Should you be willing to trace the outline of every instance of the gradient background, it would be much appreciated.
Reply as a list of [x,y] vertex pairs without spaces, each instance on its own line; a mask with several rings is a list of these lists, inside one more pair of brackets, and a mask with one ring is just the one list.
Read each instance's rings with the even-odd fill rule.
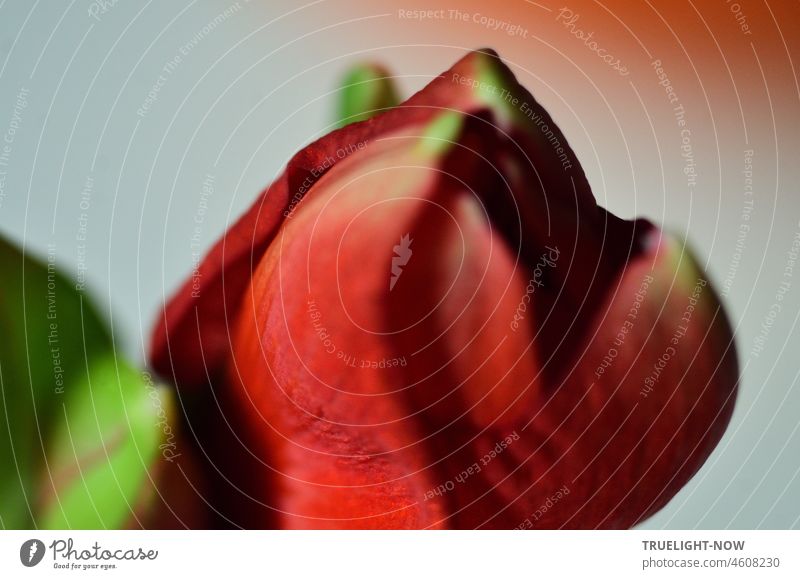
[[[705,466],[662,512],[641,526],[645,528],[800,528],[800,413],[799,364],[800,265],[783,276],[793,238],[800,233],[800,84],[800,6],[796,2],[711,0],[643,2],[541,1],[478,2],[317,0],[312,2],[203,0],[167,2],[121,0],[93,19],[89,0],[54,1],[0,0],[0,134],[9,129],[21,89],[28,90],[0,199],[0,231],[41,256],[53,245],[60,270],[74,272],[83,264],[88,285],[111,320],[117,346],[142,363],[150,327],[162,302],[192,270],[192,264],[278,173],[293,151],[330,130],[337,81],[345,67],[362,58],[381,61],[394,71],[405,94],[417,90],[472,48],[494,47],[558,123],[581,160],[600,203],[623,217],[643,215],[688,238],[720,292],[728,279],[724,300],[736,331],[743,381],[731,427]],[[688,190],[675,116],[650,62],[660,59],[685,110],[696,164],[697,186]],[[474,22],[447,18],[427,21],[400,18],[397,10],[457,8],[521,26],[527,34],[512,36]],[[611,69],[556,19],[562,6],[580,15],[576,24],[629,69],[627,77]],[[165,67],[194,37],[199,39],[163,81],[156,100],[144,117],[136,114]],[[791,283],[760,354],[752,349],[783,281]],[[753,208],[749,222],[744,222],[746,150],[753,150]],[[214,191],[204,208],[201,192],[210,175]],[[192,240],[196,217],[201,221],[201,239]],[[737,6],[750,31],[742,31],[735,11]],[[77,236],[86,225],[85,254]],[[751,225],[743,239],[738,238],[742,222]]]

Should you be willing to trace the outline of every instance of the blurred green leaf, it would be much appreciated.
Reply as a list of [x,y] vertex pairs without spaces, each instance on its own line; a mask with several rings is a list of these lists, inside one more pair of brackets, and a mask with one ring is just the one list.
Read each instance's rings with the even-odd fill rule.
[[340,90],[337,116],[339,128],[351,123],[368,119],[388,108],[396,106],[399,101],[393,80],[387,71],[380,65],[366,63],[355,66],[346,73],[342,81]]
[[174,421],[171,391],[155,387],[148,377],[111,355],[93,359],[86,380],[71,385],[60,415],[54,416],[47,455],[49,472],[39,504],[38,524],[45,528],[77,528],[81,529],[118,528],[130,526],[145,511],[156,491],[158,473],[150,470],[159,463],[162,448],[177,454],[172,427]]
[[159,414],[167,414],[173,406],[139,372],[115,357],[112,340],[93,305],[57,268],[55,252],[51,247],[44,261],[26,255],[0,237],[0,337],[0,526],[4,528],[118,527],[127,523],[137,500],[142,500],[142,485],[165,437],[164,422]]

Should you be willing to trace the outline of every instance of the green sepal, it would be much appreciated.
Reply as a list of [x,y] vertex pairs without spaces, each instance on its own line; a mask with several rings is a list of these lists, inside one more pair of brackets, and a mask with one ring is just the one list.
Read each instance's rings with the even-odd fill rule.
[[343,127],[354,122],[366,120],[379,113],[398,104],[399,98],[392,78],[382,66],[369,63],[353,66],[345,75],[342,80],[338,98],[337,117],[338,127]]

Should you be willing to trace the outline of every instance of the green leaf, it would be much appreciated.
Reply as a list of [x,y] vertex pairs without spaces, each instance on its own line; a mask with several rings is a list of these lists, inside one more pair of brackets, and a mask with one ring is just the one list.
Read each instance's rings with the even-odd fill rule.
[[382,66],[370,63],[364,63],[351,68],[344,76],[339,94],[338,110],[337,114],[338,126],[342,127],[354,122],[366,120],[388,108],[396,106],[399,101],[393,80],[388,73]]
[[5,528],[95,528],[128,526],[151,501],[147,498],[155,487],[147,478],[153,464],[162,464],[160,445],[168,444],[175,435],[176,420],[172,417],[174,404],[168,393],[154,387],[147,377],[116,358],[110,334],[90,301],[57,268],[55,252],[51,247],[44,261],[30,257],[0,237],[0,337],[0,527]]
[[110,351],[110,339],[96,312],[57,270],[54,251],[49,251],[46,264],[25,255],[0,237],[0,271],[3,277],[0,289],[0,373],[0,522],[4,528],[29,528],[33,521],[35,477],[37,468],[44,460],[43,446],[53,412],[62,397],[68,382],[85,377],[87,352]]
[[128,527],[141,522],[140,515],[145,514],[156,492],[159,473],[155,467],[162,458],[162,450],[170,449],[173,456],[177,454],[175,440],[173,403],[170,390],[155,387],[148,377],[111,355],[93,360],[86,379],[71,385],[61,410],[53,419],[48,456],[46,480],[39,503],[38,524],[45,528],[69,528],[88,529]]

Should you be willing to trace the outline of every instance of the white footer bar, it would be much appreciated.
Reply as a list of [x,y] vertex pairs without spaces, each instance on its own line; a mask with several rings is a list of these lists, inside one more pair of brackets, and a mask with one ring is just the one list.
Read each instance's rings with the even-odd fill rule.
[[179,577],[189,579],[186,573],[235,578],[249,576],[269,577],[380,578],[419,579],[438,576],[451,578],[568,577],[582,576],[601,577],[800,577],[800,531],[620,531],[608,532],[574,531],[397,532],[181,531],[8,531],[0,532],[0,577]]

